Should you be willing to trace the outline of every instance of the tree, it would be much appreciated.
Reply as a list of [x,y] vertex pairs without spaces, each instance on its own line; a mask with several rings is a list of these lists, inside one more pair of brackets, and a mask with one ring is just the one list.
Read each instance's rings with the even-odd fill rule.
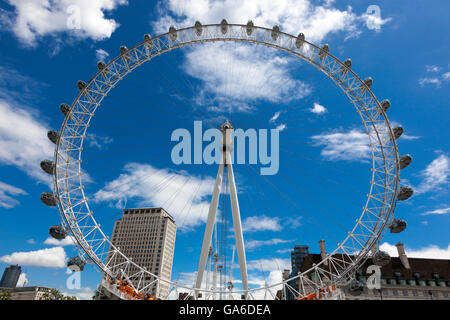
[[12,296],[10,292],[6,290],[1,290],[0,293],[0,300],[12,300]]
[[46,292],[41,296],[40,300],[78,300],[77,297],[73,296],[66,296],[56,289],[50,289],[50,291]]

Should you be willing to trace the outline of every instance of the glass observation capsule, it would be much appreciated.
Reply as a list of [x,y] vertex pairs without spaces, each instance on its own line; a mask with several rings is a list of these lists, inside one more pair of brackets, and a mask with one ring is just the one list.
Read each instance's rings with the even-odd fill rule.
[[246,28],[246,32],[248,36],[251,36],[253,32],[254,28],[254,25],[252,21],[251,20],[247,22]]
[[319,58],[322,60],[326,57],[329,51],[329,46],[330,45],[326,44],[324,45],[323,45],[319,52]]
[[387,99],[386,99],[382,101],[381,102],[380,104],[381,106],[385,112],[389,109],[390,105],[391,105],[389,100]]
[[302,47],[305,41],[305,35],[303,33],[299,33],[296,39],[296,47],[298,48]]
[[279,26],[275,25],[272,30],[271,35],[272,40],[275,41],[276,41],[279,35],[280,31],[280,30]]
[[43,171],[49,174],[53,174],[54,172],[54,167],[55,169],[54,163],[50,160],[43,160],[42,162],[41,160],[40,166]]
[[405,230],[407,226],[407,224],[405,220],[399,219],[394,219],[389,226],[389,229],[391,233],[399,233]]
[[349,69],[351,68],[352,64],[352,60],[349,58],[344,61],[343,66],[341,66],[341,73],[345,74],[348,70]]
[[408,199],[412,196],[414,192],[412,188],[408,186],[401,186],[400,189],[398,193],[397,199],[401,201],[407,200]]
[[49,234],[54,238],[60,240],[65,239],[67,234],[64,228],[60,225],[54,225],[56,226],[51,226],[49,229]]
[[49,206],[53,207],[57,205],[57,201],[53,193],[49,192],[43,192],[40,196],[40,200],[45,204],[48,206]]
[[79,91],[80,91],[84,90],[87,86],[86,82],[79,80],[77,83],[77,87]]
[[378,266],[382,266],[381,267],[386,265],[389,264],[389,263],[391,259],[390,255],[386,252],[384,251],[378,251],[373,255],[372,259],[373,263]]
[[69,114],[70,110],[70,106],[67,104],[64,103],[60,105],[60,110],[65,117]]
[[172,41],[175,41],[177,38],[177,32],[175,27],[173,26],[172,25],[169,29],[169,36]]
[[57,143],[59,139],[59,133],[53,130],[49,131],[48,131],[47,135],[50,141],[54,143],[54,144],[58,144]]
[[404,130],[402,126],[398,126],[398,127],[393,128],[394,138],[397,139],[403,134]]
[[70,270],[74,272],[83,271],[86,264],[79,256],[71,258],[70,258],[67,263],[67,266]]
[[201,36],[203,29],[202,24],[198,21],[196,21],[195,24],[195,28],[196,34],[197,36]]
[[399,158],[400,168],[401,169],[403,169],[407,167],[412,162],[412,158],[411,155],[407,154],[405,155],[404,155]]
[[222,34],[226,34],[228,30],[228,23],[226,19],[223,19],[221,22],[221,28],[220,26]]

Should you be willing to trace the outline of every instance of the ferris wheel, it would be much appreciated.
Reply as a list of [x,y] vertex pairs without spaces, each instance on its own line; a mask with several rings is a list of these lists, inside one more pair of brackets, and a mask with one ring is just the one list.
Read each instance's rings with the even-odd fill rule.
[[[255,26],[250,20],[247,24],[230,24],[224,19],[220,24],[203,25],[197,21],[194,26],[181,29],[170,27],[169,32],[153,37],[145,34],[143,42],[129,49],[124,46],[120,47],[120,55],[107,64],[103,62],[97,63],[98,71],[89,82],[78,81],[79,94],[71,105],[61,104],[60,109],[65,118],[59,131],[48,131],[48,138],[56,145],[54,159],[41,161],[41,168],[47,173],[53,175],[54,191],[41,193],[41,199],[47,206],[58,207],[62,222],[50,228],[49,232],[55,239],[63,239],[69,235],[73,237],[80,255],[68,261],[68,267],[81,272],[87,262],[97,268],[103,275],[102,286],[124,299],[154,299],[148,293],[151,286],[163,284],[175,290],[180,289],[187,293],[184,297],[211,299],[221,292],[215,287],[203,286],[205,266],[211,255],[210,246],[224,166],[220,164],[210,206],[195,285],[187,286],[157,276],[135,262],[116,246],[102,229],[90,207],[84,190],[82,162],[83,144],[97,109],[110,91],[131,72],[146,62],[152,63],[153,58],[179,48],[210,42],[230,42],[260,45],[286,53],[314,67],[323,73],[347,96],[361,120],[369,141],[371,160],[371,179],[366,200],[354,226],[340,242],[335,250],[323,256],[320,262],[298,274],[283,278],[280,282],[265,285],[258,288],[249,288],[248,283],[245,253],[236,188],[229,153],[224,142],[224,162],[228,170],[234,229],[242,284],[242,289],[227,292],[229,297],[234,295],[251,300],[257,292],[269,292],[272,299],[283,299],[287,295],[273,296],[273,288],[281,288],[284,293],[288,292],[297,299],[320,296],[316,292],[324,293],[347,284],[352,294],[360,294],[363,285],[354,279],[355,272],[370,256],[376,265],[382,266],[388,263],[390,258],[387,253],[379,250],[379,242],[388,228],[393,233],[398,233],[406,229],[406,221],[394,218],[393,214],[397,201],[407,200],[413,193],[412,187],[400,186],[400,170],[405,168],[413,161],[410,155],[399,155],[396,142],[403,132],[403,127],[392,127],[387,115],[390,104],[389,99],[379,102],[371,90],[372,78],[361,79],[351,68],[353,62],[349,59],[342,62],[330,53],[328,45],[317,46],[307,41],[302,33],[295,36],[282,32],[277,25],[273,29]],[[224,122],[221,127],[226,142],[228,132],[234,128],[230,122]],[[153,279],[150,284],[144,279]]]

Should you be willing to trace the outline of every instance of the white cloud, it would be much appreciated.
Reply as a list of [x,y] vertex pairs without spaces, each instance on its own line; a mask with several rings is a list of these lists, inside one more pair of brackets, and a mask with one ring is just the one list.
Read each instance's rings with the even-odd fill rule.
[[268,217],[264,215],[260,215],[262,216],[254,216],[248,217],[243,221],[242,226],[243,231],[247,232],[266,231],[279,231],[283,228],[280,224],[279,218],[275,217]]
[[44,124],[39,121],[30,111],[15,106],[11,103],[5,100],[0,100],[0,135],[0,164],[13,165],[25,172],[30,176],[49,185],[51,180],[50,176],[42,171],[38,163],[45,159],[51,159],[55,148],[47,138],[47,130]]
[[106,146],[114,141],[113,138],[100,136],[95,134],[88,134],[87,137],[86,141],[87,141],[90,147],[94,147],[100,150],[104,149]]
[[[435,245],[431,245],[418,249],[411,249],[405,246],[405,252],[408,257],[415,258],[441,259],[450,259],[450,243],[447,248],[441,248]],[[398,252],[396,246],[385,242],[380,246],[380,250],[388,252],[391,256],[396,257],[398,256]]]
[[448,178],[450,174],[450,159],[446,154],[441,154],[428,165],[421,173],[423,180],[419,186],[414,190],[418,194],[425,193],[431,191],[437,191],[440,187],[448,184],[449,180]]
[[424,77],[419,80],[419,83],[422,87],[426,85],[427,84],[434,84],[438,87],[442,86],[441,85],[441,80],[439,78],[435,77]]
[[445,80],[449,80],[450,78],[450,72],[445,72],[447,73],[442,74],[443,79]]
[[48,268],[64,268],[65,266],[66,254],[64,248],[60,247],[52,247],[54,248],[43,249],[35,251],[23,252],[15,252],[11,254],[0,257],[0,261],[10,264],[17,264],[23,266],[50,267]]
[[281,131],[285,131],[283,130],[287,129],[287,125],[285,124],[282,124],[278,125],[275,129],[281,132]]
[[278,112],[274,112],[276,113],[270,118],[269,122],[273,122],[272,123],[276,121],[279,117],[281,113],[279,110]]
[[23,190],[0,181],[0,207],[7,208],[12,208],[20,203],[18,201],[10,196],[26,195],[27,193]]
[[438,66],[434,65],[426,65],[425,67],[427,72],[437,72],[441,70],[442,69]]
[[20,275],[16,286],[19,287],[24,287],[29,281],[27,277],[27,274],[25,273],[21,273]]
[[44,242],[44,244],[49,245],[60,246],[62,247],[70,245],[75,245],[75,241],[73,237],[72,236],[68,236],[64,239],[60,240],[50,237],[47,238]]
[[32,238],[30,239],[28,239],[27,242],[29,244],[36,244],[36,241]]
[[211,177],[199,177],[187,174],[186,172],[176,172],[166,169],[156,169],[150,165],[134,163],[129,163],[124,168],[124,173],[114,180],[106,184],[104,188],[95,193],[94,200],[98,202],[102,201],[113,202],[120,202],[125,196],[129,201],[133,198],[137,200],[140,206],[163,206],[174,218],[177,224],[178,228],[183,228],[192,227],[198,225],[206,220],[209,204],[208,197],[212,194],[212,190],[215,180]]
[[330,7],[331,2],[324,6],[316,5],[311,0],[290,0],[266,1],[204,0],[200,1],[190,0],[170,0],[165,2],[161,2],[159,19],[152,24],[157,33],[166,32],[171,24],[180,27],[193,25],[197,19],[204,24],[219,23],[225,17],[229,23],[245,24],[249,19],[259,26],[270,27],[276,24],[280,26],[281,30],[296,35],[300,32],[304,33],[308,39],[314,42],[323,40],[328,34],[342,32],[353,35],[357,30],[360,18],[352,12],[351,6],[341,10]]
[[354,129],[347,132],[338,132],[326,133],[310,137],[316,146],[326,146],[321,150],[321,155],[326,159],[335,161],[336,160],[362,161],[368,158],[370,154],[369,139],[366,133],[364,133]]
[[252,240],[246,241],[245,246],[246,249],[250,250],[258,248],[264,246],[282,244],[292,242],[292,240],[288,240],[273,238],[275,239],[265,240]]
[[265,271],[282,271],[285,269],[290,269],[291,267],[291,260],[289,259],[274,258],[272,259],[263,259],[265,258],[261,259],[251,260],[247,261],[247,266],[248,270]]
[[429,211],[421,214],[423,215],[444,215],[450,213],[450,207],[445,207],[447,208],[442,208]]
[[109,53],[102,49],[97,49],[96,52],[96,57],[97,61],[100,61],[107,62],[107,58],[110,56]]
[[254,108],[248,105],[258,100],[266,100],[272,102],[287,102],[300,99],[311,93],[310,87],[301,81],[293,79],[290,75],[290,70],[292,58],[278,56],[277,52],[268,48],[256,48],[246,44],[212,43],[190,48],[186,54],[186,60],[182,67],[187,74],[202,81],[202,86],[196,98],[198,104],[209,107],[212,111],[234,110],[243,111],[248,111]]
[[81,39],[90,38],[94,40],[101,40],[110,37],[119,25],[114,19],[107,19],[104,14],[117,8],[118,6],[127,4],[127,0],[59,0],[47,1],[25,0],[8,0],[9,4],[14,7],[14,14],[9,13],[11,21],[11,28],[14,33],[24,44],[32,46],[36,45],[38,39],[48,35],[56,36],[58,33],[68,32],[75,37]]
[[321,114],[327,112],[327,109],[323,106],[317,103],[314,103],[314,104],[313,108],[309,109],[312,113],[319,114]]

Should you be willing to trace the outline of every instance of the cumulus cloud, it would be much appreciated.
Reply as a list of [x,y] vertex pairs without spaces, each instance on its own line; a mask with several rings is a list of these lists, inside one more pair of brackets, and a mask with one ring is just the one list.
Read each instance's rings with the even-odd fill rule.
[[[250,45],[238,45],[227,43],[214,43],[190,48],[186,54],[186,60],[182,67],[185,72],[191,76],[200,80],[202,85],[196,100],[198,104],[209,107],[211,111],[221,111],[225,110],[246,111],[252,110],[251,104],[258,100],[264,100],[272,102],[287,102],[300,99],[310,94],[311,90],[307,84],[291,77],[289,63],[293,58],[279,56],[276,51],[266,48],[260,48],[256,50]],[[213,105],[207,105],[212,103],[213,98]]]
[[280,223],[280,219],[276,217],[270,217],[263,215],[259,216],[255,216],[247,217],[242,223],[242,227],[243,231],[247,232],[266,231],[279,231],[283,228]]
[[282,124],[278,125],[275,129],[281,132],[281,131],[285,131],[283,130],[287,129],[287,125],[285,124]]
[[79,300],[92,300],[92,299],[95,294],[94,290],[88,287],[84,287],[77,290],[65,292],[62,292],[63,295],[68,296],[74,296]]
[[11,102],[0,99],[0,134],[0,163],[6,165],[13,165],[25,172],[30,176],[40,181],[50,184],[51,178],[40,169],[39,162],[47,158],[51,159],[55,148],[47,138],[47,130],[45,125],[30,111],[16,106]]
[[[405,252],[408,257],[415,258],[441,259],[450,259],[450,244],[446,247],[441,248],[436,245],[430,245],[422,248],[416,249],[412,249],[405,246]],[[380,246],[380,250],[387,251],[391,256],[398,257],[398,252],[396,246],[388,243],[389,242],[385,242]]]
[[384,19],[380,16],[378,16],[374,14],[364,14],[360,17],[365,21],[367,27],[372,30],[374,30],[378,33],[380,31],[382,26],[388,22],[392,20],[392,18],[388,18]]
[[50,237],[47,238],[44,242],[44,244],[58,246],[64,247],[65,246],[71,245],[75,245],[75,241],[73,237],[71,236],[69,236],[64,239],[60,240]]
[[190,175],[185,172],[177,172],[166,169],[158,169],[146,164],[131,163],[124,166],[124,172],[117,178],[110,182],[106,183],[105,187],[95,193],[94,200],[98,202],[107,202],[116,203],[121,202],[125,196],[129,201],[133,198],[138,201],[139,206],[163,206],[174,218],[178,227],[185,228],[192,227],[198,225],[206,220],[209,206],[209,197],[212,193],[213,186],[215,180],[211,177],[203,177]]
[[428,84],[433,84],[440,88],[441,84],[441,80],[439,78],[435,77],[424,77],[419,80],[419,83],[422,87]]
[[218,23],[225,17],[229,23],[245,24],[248,20],[252,20],[255,25],[269,27],[276,24],[280,26],[281,30],[293,34],[304,33],[308,39],[314,42],[323,40],[328,34],[342,32],[348,35],[354,35],[357,31],[361,18],[352,12],[351,6],[343,10],[331,7],[331,3],[323,5],[317,5],[311,0],[293,0],[265,1],[205,0],[201,1],[189,0],[171,0],[164,2],[160,2],[160,17],[152,24],[157,33],[166,32],[170,25],[181,26],[193,25],[197,19],[205,24]]
[[273,122],[272,123],[276,121],[279,117],[281,113],[282,112],[279,111],[275,112],[275,114],[270,118],[269,122]]
[[439,190],[443,186],[447,185],[449,181],[450,169],[450,158],[445,154],[441,154],[428,165],[421,173],[423,180],[418,187],[415,188],[415,192],[418,194],[426,193],[426,192]]
[[52,247],[54,248],[43,249],[35,251],[23,252],[15,252],[11,254],[0,257],[0,261],[10,264],[17,264],[23,266],[47,267],[52,268],[64,268],[65,266],[66,255],[65,251],[63,247]]
[[450,213],[450,207],[444,207],[446,208],[442,208],[429,211],[426,212],[421,214],[422,215],[444,215]]
[[48,35],[55,36],[64,32],[70,32],[70,35],[81,39],[90,38],[94,40],[101,40],[110,37],[119,25],[114,19],[107,19],[104,14],[110,12],[119,6],[127,4],[127,0],[98,0],[94,1],[86,0],[60,0],[46,1],[24,0],[8,0],[9,4],[14,7],[14,12],[8,12],[7,17],[10,21],[10,28],[19,39],[26,45],[33,46],[37,44],[38,39]]
[[313,108],[309,109],[310,111],[311,112],[317,114],[322,114],[327,112],[327,109],[323,106],[317,103],[314,103]]
[[0,207],[7,208],[12,208],[19,204],[19,201],[10,196],[26,195],[27,193],[23,190],[0,181]]
[[438,66],[434,65],[426,65],[425,67],[427,72],[437,72],[441,70],[442,69]]
[[342,132],[337,131],[313,136],[311,138],[316,146],[324,146],[320,154],[326,159],[334,161],[338,160],[359,161],[365,161],[370,155],[369,139],[366,133],[353,129],[346,132],[342,131]]

